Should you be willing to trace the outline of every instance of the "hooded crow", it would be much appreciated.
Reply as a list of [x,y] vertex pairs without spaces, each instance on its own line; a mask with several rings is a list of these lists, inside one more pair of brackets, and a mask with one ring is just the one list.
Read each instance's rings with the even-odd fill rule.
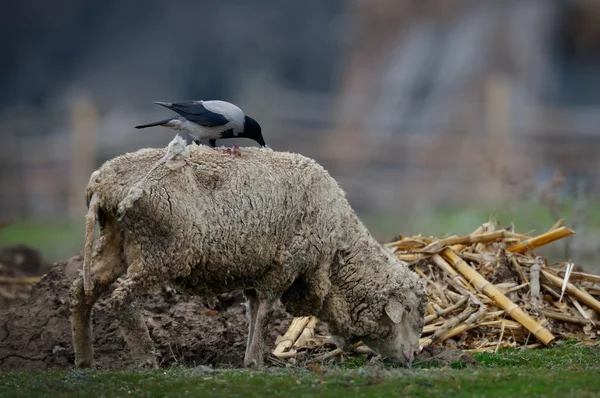
[[266,146],[260,126],[257,121],[248,116],[237,106],[228,102],[218,100],[198,101],[191,100],[178,102],[152,102],[177,112],[178,116],[152,123],[136,126],[139,129],[155,126],[163,126],[187,132],[193,138],[195,143],[199,145],[202,139],[207,139],[211,147],[215,148],[217,139],[238,138],[248,138],[254,140],[262,147]]

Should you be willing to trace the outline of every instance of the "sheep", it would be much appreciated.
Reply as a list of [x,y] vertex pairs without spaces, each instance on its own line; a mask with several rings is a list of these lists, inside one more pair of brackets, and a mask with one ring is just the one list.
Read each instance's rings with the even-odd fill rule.
[[[110,305],[137,366],[157,367],[153,344],[140,309],[143,296],[169,282],[186,292],[207,297],[242,290],[247,302],[249,325],[244,367],[264,366],[265,334],[272,307],[278,299],[292,316],[314,315],[327,324],[336,344],[343,349],[360,340],[376,352],[404,365],[410,364],[418,347],[425,311],[425,292],[423,280],[373,238],[352,209],[339,185],[316,161],[298,154],[254,148],[242,148],[238,157],[195,144],[171,154],[163,148],[148,148],[118,156],[106,162],[92,174],[86,190],[87,213],[83,271],[73,282],[70,293],[70,316],[76,367],[93,366],[91,314],[94,304],[116,279],[125,275],[110,297]],[[97,220],[101,234],[94,249],[94,229]]]

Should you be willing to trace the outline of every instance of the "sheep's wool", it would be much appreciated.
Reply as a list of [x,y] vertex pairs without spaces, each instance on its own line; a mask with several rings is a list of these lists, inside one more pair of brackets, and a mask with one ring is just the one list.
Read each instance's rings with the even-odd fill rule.
[[[166,149],[144,149],[117,157],[104,163],[90,180],[86,193],[91,212],[97,212],[104,235],[110,235],[92,257],[88,235],[83,274],[94,279],[89,270],[102,255],[107,256],[110,238],[120,248],[115,248],[127,264],[126,288],[151,291],[169,280],[188,292],[209,296],[240,289],[252,289],[270,300],[280,299],[292,315],[315,315],[328,324],[331,333],[344,345],[360,337],[373,342],[398,340],[399,320],[408,319],[404,327],[410,336],[401,337],[414,345],[421,331],[424,308],[424,290],[418,276],[375,241],[355,214],[335,180],[315,161],[301,155],[255,148],[241,148],[241,157],[204,146],[191,145],[175,159],[170,159]],[[128,305],[115,296],[115,308],[124,308]],[[79,286],[76,281],[73,288],[76,296]],[[86,291],[95,285],[93,280],[86,287]]]

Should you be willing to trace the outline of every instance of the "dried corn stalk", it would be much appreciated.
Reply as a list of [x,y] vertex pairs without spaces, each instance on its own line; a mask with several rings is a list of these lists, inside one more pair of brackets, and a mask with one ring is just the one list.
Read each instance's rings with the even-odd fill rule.
[[[465,350],[493,352],[501,348],[518,346],[532,348],[548,345],[555,341],[575,337],[585,341],[590,341],[600,335],[600,276],[574,271],[571,276],[562,301],[558,301],[564,275],[564,263],[549,266],[547,260],[534,254],[534,249],[575,233],[558,222],[548,232],[533,237],[506,230],[489,221],[469,235],[441,238],[417,236],[400,238],[387,245],[399,260],[407,262],[427,283],[429,301],[420,343],[424,346],[449,343]],[[332,344],[327,336],[314,335],[314,324],[296,319],[273,353],[281,358],[292,358],[301,353],[308,362],[317,362],[339,357],[343,353]],[[309,335],[314,336],[310,342],[320,341],[323,345],[288,343],[290,336],[297,339],[304,331],[297,331],[299,323],[311,326]],[[357,344],[353,351],[367,352],[366,348]]]

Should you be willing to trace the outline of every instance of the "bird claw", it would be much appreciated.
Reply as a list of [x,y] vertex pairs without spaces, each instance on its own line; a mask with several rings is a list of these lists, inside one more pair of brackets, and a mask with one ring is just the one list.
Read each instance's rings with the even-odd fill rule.
[[223,153],[225,153],[236,156],[237,157],[241,157],[242,155],[242,154],[237,145],[233,145],[233,148],[225,148],[223,151]]

